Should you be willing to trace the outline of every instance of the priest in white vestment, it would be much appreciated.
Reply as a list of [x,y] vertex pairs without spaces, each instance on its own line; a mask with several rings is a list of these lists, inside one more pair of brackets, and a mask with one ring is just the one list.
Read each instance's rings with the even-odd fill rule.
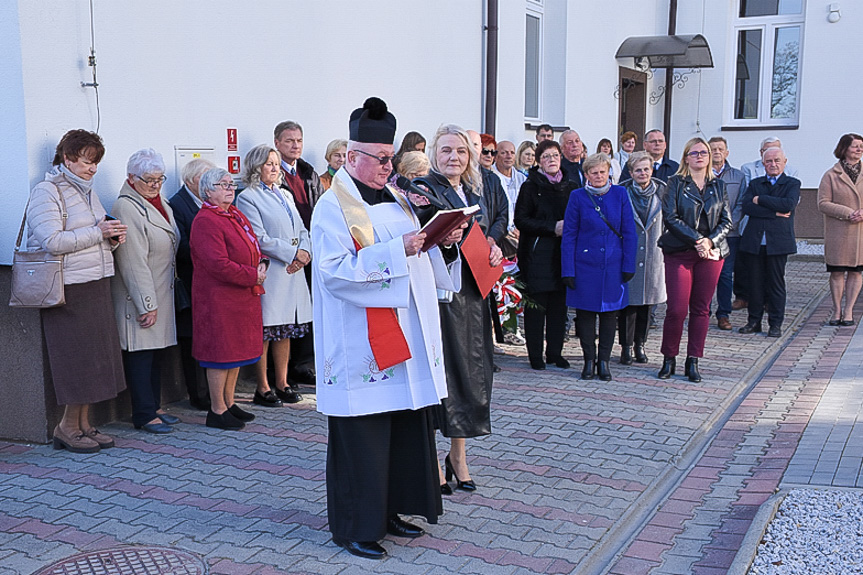
[[453,244],[461,239],[461,229],[448,236],[440,246],[426,246],[411,206],[399,192],[385,186],[390,173],[396,122],[383,101],[372,97],[351,115],[347,162],[334,176],[331,188],[317,202],[311,221],[311,236],[316,256],[312,263],[314,331],[318,410],[328,416],[327,492],[329,526],[334,542],[356,556],[382,560],[387,552],[378,542],[388,533],[403,537],[419,537],[424,530],[401,519],[398,514],[421,515],[434,524],[442,510],[436,450],[429,406],[437,405],[447,394],[436,289],[460,290],[460,258]]

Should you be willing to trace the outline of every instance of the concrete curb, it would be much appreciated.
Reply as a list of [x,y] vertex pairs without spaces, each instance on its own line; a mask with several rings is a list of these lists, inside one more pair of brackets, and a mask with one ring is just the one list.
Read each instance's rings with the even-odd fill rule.
[[729,568],[727,575],[746,575],[751,567],[757,552],[758,547],[768,527],[774,518],[781,504],[789,492],[789,489],[781,489],[762,504],[752,521],[748,530],[732,563]]
[[772,353],[763,355],[749,370],[734,390],[702,425],[669,468],[660,476],[633,503],[629,511],[613,528],[617,533],[601,539],[579,564],[580,573],[587,575],[601,575],[607,572],[650,520],[659,507],[685,478],[688,471],[695,465],[714,437],[768,370],[795,335],[798,327],[807,321],[828,294],[828,290],[825,285],[806,305],[776,343],[770,348]]

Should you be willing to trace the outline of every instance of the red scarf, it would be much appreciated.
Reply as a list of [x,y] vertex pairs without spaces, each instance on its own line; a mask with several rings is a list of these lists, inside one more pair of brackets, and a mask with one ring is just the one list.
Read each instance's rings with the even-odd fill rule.
[[[246,244],[249,250],[256,268],[262,257],[262,254],[259,243],[249,222],[242,212],[232,205],[226,210],[205,201],[202,204],[202,209],[206,209],[219,216],[229,218],[237,232]],[[261,285],[257,285],[252,288],[254,295],[261,295],[265,293],[264,289]]]

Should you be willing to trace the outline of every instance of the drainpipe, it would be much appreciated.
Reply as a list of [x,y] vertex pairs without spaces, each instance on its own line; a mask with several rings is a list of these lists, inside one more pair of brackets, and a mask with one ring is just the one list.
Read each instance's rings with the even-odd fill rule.
[[485,91],[486,95],[485,108],[484,132],[494,136],[496,128],[497,94],[498,60],[498,25],[499,21],[498,12],[498,0],[487,0],[487,24],[485,28],[487,33],[486,46],[486,82]]
[[[671,147],[671,124],[672,102],[673,76],[674,75],[673,68],[666,68],[663,130],[667,143],[667,150],[670,151]],[[668,36],[676,35],[676,27],[678,0],[670,0],[669,10]]]

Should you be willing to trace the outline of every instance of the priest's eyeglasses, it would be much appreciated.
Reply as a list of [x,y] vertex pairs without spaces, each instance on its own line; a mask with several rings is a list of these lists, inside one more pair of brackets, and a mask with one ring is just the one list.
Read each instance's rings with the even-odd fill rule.
[[379,156],[372,154],[366,152],[358,149],[353,151],[355,151],[362,154],[367,156],[376,160],[383,166],[387,164],[392,161],[395,155],[387,156]]

